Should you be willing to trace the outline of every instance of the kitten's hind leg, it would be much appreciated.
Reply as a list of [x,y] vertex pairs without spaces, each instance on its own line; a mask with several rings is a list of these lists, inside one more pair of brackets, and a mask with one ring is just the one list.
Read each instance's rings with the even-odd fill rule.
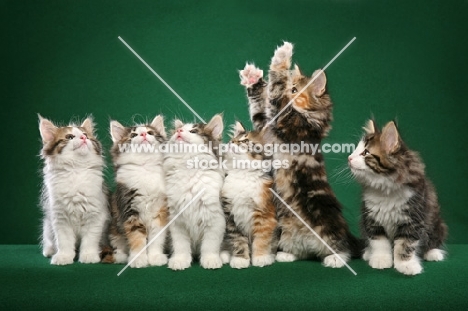
[[255,130],[260,130],[264,127],[268,120],[269,111],[269,107],[267,99],[266,88],[266,82],[262,79],[263,71],[252,64],[247,63],[243,70],[239,72],[242,86],[243,84],[246,88],[247,94],[249,102],[249,112],[251,120],[254,126]]
[[444,260],[446,253],[445,251],[438,249],[435,248],[428,251],[424,254],[424,259],[427,261],[440,261]]
[[276,255],[276,261],[279,262],[292,262],[297,260],[298,259],[297,256],[291,253],[284,252],[282,251],[278,251]]

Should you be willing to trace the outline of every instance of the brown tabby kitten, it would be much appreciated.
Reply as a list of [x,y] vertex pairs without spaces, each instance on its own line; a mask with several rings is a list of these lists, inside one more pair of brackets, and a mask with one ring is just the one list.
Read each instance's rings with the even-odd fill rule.
[[394,122],[389,122],[380,133],[374,121],[370,120],[365,128],[366,133],[356,149],[349,157],[349,165],[353,174],[363,187],[362,226],[363,234],[367,237],[368,243],[363,258],[374,268],[381,269],[395,267],[399,272],[409,275],[414,275],[422,272],[422,267],[420,263],[420,256],[429,261],[439,261],[444,259],[444,252],[440,249],[447,235],[447,228],[440,214],[440,209],[435,190],[431,182],[425,177],[424,164],[417,153],[408,149],[401,139]]
[[247,132],[240,122],[236,122],[233,128],[233,133],[227,153],[224,157],[227,167],[225,181],[222,190],[223,207],[226,215],[226,241],[231,254],[230,267],[239,269],[249,267],[252,255],[252,265],[261,267],[272,264],[275,259],[274,253],[276,252],[275,233],[277,226],[276,214],[271,191],[273,180],[270,174],[272,164],[270,159],[262,152],[254,152],[253,145],[263,145],[260,133],[256,131]]
[[[252,120],[257,128],[263,129],[265,141],[280,144],[299,144],[303,143],[318,145],[330,129],[330,122],[332,118],[332,104],[326,89],[326,78],[323,72],[317,71],[310,77],[304,76],[296,65],[292,73],[290,69],[293,44],[286,42],[277,49],[271,61],[268,84],[262,78],[262,71],[249,64],[241,73],[241,84],[246,85]],[[274,158],[289,161],[289,167],[275,170],[274,179],[276,192],[345,261],[349,260],[351,255],[358,256],[360,251],[358,241],[350,232],[341,211],[342,208],[327,180],[322,153],[311,153],[309,149],[291,153],[275,153]],[[283,203],[277,201],[276,205],[281,233],[276,260],[286,262],[316,256],[322,259],[325,266],[332,267],[341,267],[345,264],[338,258],[318,239],[297,218]],[[316,79],[273,121],[267,123],[292,100],[295,95],[307,85],[312,78]]]

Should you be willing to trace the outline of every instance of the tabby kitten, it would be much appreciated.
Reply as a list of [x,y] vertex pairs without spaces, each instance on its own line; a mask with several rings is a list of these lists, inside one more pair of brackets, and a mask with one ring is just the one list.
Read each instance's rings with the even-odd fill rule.
[[220,165],[204,166],[204,164],[218,162],[218,150],[223,128],[223,123],[221,115],[215,115],[208,124],[198,123],[183,123],[179,120],[174,120],[175,130],[168,143],[168,151],[165,155],[164,166],[166,178],[168,206],[171,217],[176,215],[197,195],[204,189],[199,198],[190,204],[187,208],[172,224],[169,228],[171,233],[173,252],[168,264],[169,268],[176,270],[183,270],[191,266],[192,254],[200,255],[200,265],[206,269],[216,269],[222,267],[222,261],[220,257],[220,249],[225,230],[225,220],[220,198],[220,194],[224,179],[224,173]]
[[43,256],[52,257],[51,264],[58,265],[65,265],[73,263],[77,249],[79,248],[79,262],[84,263],[95,263],[100,262],[100,244],[103,240],[103,236],[109,220],[109,213],[107,195],[107,190],[104,184],[103,172],[104,164],[101,145],[94,134],[94,125],[91,117],[86,118],[81,125],[71,124],[67,126],[59,127],[39,115],[39,128],[43,143],[41,156],[44,161],[43,175],[44,181],[42,196],[42,207],[44,215],[42,240]]
[[[166,139],[163,117],[159,115],[155,117],[150,124],[125,127],[116,121],[110,121],[110,132],[113,140],[112,155],[115,171],[116,189],[112,198],[112,220],[109,239],[114,251],[114,260],[118,263],[123,263],[134,260],[129,266],[136,268],[148,266],[160,266],[167,263],[167,256],[164,252],[164,246],[166,235],[165,231],[160,230],[167,224],[168,212],[165,191],[165,183],[163,167],[163,155],[158,150],[159,146],[165,143]],[[159,233],[159,237],[150,244],[145,251],[137,257],[135,256]]]
[[422,272],[420,261],[420,256],[429,261],[440,261],[444,259],[444,252],[440,249],[447,235],[447,228],[440,214],[440,209],[436,193],[432,184],[425,176],[425,166],[417,153],[409,149],[401,139],[396,126],[394,122],[388,122],[381,132],[372,120],[367,123],[364,136],[353,153],[349,157],[349,166],[356,179],[363,186],[362,229],[368,243],[363,256],[372,268],[381,269],[394,267],[398,271],[407,275],[414,275]]
[[[275,259],[276,246],[274,242],[274,236],[277,223],[276,214],[271,191],[273,181],[267,166],[253,165],[253,161],[268,163],[264,154],[252,151],[252,146],[256,144],[262,144],[260,133],[255,131],[247,132],[240,122],[236,122],[233,128],[233,133],[228,150],[224,158],[227,162],[227,173],[222,191],[222,199],[227,222],[226,227],[226,240],[231,253],[230,266],[237,269],[246,268],[250,265],[250,260],[252,256],[252,265],[262,267],[272,264]],[[248,164],[241,165],[241,161]]]
[[[262,71],[248,64],[241,73],[241,83],[246,86],[252,120],[256,127],[264,132],[264,142],[282,144],[319,144],[329,131],[332,117],[332,104],[326,89],[326,78],[324,73],[318,70],[310,77],[304,76],[297,66],[290,72],[293,45],[285,41],[282,47],[277,48],[272,59],[269,72],[269,81],[265,82],[262,77]],[[274,171],[275,190],[279,195],[328,244],[345,262],[352,256],[359,256],[359,242],[350,232],[342,213],[342,209],[327,179],[322,153],[311,154],[310,149],[292,153],[275,153],[274,158],[283,161],[287,160],[290,164],[289,168],[280,168]],[[279,224],[281,232],[276,261],[287,262],[316,256],[322,259],[326,267],[341,267],[345,265],[279,200],[275,200]],[[311,79],[315,80],[267,127],[268,122],[292,100],[296,93],[306,86]]]

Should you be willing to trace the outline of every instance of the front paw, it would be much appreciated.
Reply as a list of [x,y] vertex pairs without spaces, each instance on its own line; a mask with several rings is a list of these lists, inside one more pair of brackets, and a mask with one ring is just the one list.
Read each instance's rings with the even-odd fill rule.
[[287,70],[290,68],[291,64],[291,59],[293,52],[293,46],[292,44],[288,42],[284,42],[284,44],[276,49],[276,50],[272,59],[270,67],[271,70]]
[[100,255],[99,253],[91,252],[80,252],[79,261],[81,263],[87,264],[94,263],[99,263],[101,260]]
[[392,254],[377,254],[375,255],[371,255],[369,259],[369,264],[372,268],[377,269],[382,269],[391,268],[393,264]]
[[140,256],[132,255],[129,258],[130,267],[135,268],[142,268],[148,266],[148,257],[146,253],[144,252],[139,255]]
[[276,261],[281,262],[292,262],[297,260],[297,257],[293,254],[285,252],[278,252],[276,256]]
[[191,255],[187,254],[189,255],[177,255],[173,256],[169,259],[168,266],[170,269],[175,270],[183,270],[190,267],[192,258],[191,259]]
[[222,267],[222,261],[219,255],[217,254],[209,254],[207,255],[202,255],[200,259],[200,263],[203,268],[208,269],[217,269]]
[[162,266],[168,263],[168,259],[166,254],[153,254],[148,256],[148,261],[149,265],[154,266]]
[[273,264],[275,260],[275,256],[270,254],[267,255],[255,256],[252,257],[252,265],[258,267],[262,267],[267,266]]
[[241,81],[241,84],[247,87],[250,87],[258,82],[263,76],[263,70],[259,69],[252,64],[247,63],[243,70],[242,69],[239,73]]
[[413,258],[407,261],[395,260],[395,269],[401,273],[405,274],[406,275],[416,275],[421,273],[423,269],[420,263],[416,258]]
[[232,257],[232,258],[230,261],[230,266],[233,268],[237,269],[241,269],[248,268],[250,264],[250,260],[245,258],[239,257]]
[[345,265],[344,262],[346,262],[348,260],[348,256],[343,254],[337,255],[333,254],[324,258],[323,263],[324,266],[327,267],[336,268],[340,268],[344,266]]
[[67,253],[59,252],[52,256],[51,263],[53,265],[65,265],[72,264],[75,256],[75,253]]

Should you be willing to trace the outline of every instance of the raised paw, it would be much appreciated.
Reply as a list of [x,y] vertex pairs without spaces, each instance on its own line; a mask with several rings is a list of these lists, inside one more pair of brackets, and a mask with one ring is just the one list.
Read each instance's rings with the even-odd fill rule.
[[250,260],[245,258],[239,257],[232,257],[232,259],[230,261],[230,265],[232,268],[239,269],[248,268],[250,264]]
[[347,261],[349,257],[348,256],[344,254],[341,254],[337,255],[333,254],[328,256],[323,259],[323,265],[326,267],[336,268],[340,268],[344,266],[344,262],[346,262]]
[[252,265],[258,267],[262,267],[267,266],[273,264],[275,260],[275,256],[268,254],[269,255],[253,256],[252,261]]
[[424,259],[427,261],[440,261],[444,260],[445,254],[445,252],[439,249],[431,249],[424,255]]
[[91,252],[80,252],[79,258],[79,262],[82,263],[86,264],[95,263],[99,263],[101,260],[100,255],[99,253]]
[[175,255],[170,258],[168,262],[168,267],[173,270],[183,270],[188,268],[191,266],[191,262],[192,260],[191,255],[187,254],[187,255],[182,254],[184,255]]
[[148,266],[148,257],[146,253],[141,253],[139,256],[131,255],[129,258],[130,267],[135,268],[142,268]]
[[395,269],[401,273],[405,274],[406,275],[416,275],[421,273],[423,269],[420,263],[417,259],[413,257],[409,260],[405,261],[399,260],[395,260]]
[[208,254],[206,255],[202,255],[200,259],[200,264],[203,268],[208,269],[217,269],[222,267],[223,263],[219,255],[217,254]]
[[148,262],[150,266],[162,266],[168,263],[168,259],[166,254],[152,254],[148,256]]
[[67,253],[59,252],[52,256],[51,263],[53,265],[65,265],[72,264],[75,254],[73,253]]
[[377,269],[382,269],[391,268],[393,264],[392,254],[377,254],[375,255],[371,255],[369,258],[369,264],[372,268]]
[[293,254],[285,252],[278,252],[276,255],[276,261],[281,262],[292,262],[297,260],[297,257]]
[[241,80],[241,84],[247,87],[250,87],[258,82],[263,76],[263,70],[259,69],[253,64],[249,64],[247,63],[243,70],[240,71],[239,74]]
[[271,62],[270,69],[275,70],[287,70],[290,68],[291,64],[291,59],[293,52],[293,46],[292,44],[288,42],[284,42],[284,44],[276,49],[273,57]]

